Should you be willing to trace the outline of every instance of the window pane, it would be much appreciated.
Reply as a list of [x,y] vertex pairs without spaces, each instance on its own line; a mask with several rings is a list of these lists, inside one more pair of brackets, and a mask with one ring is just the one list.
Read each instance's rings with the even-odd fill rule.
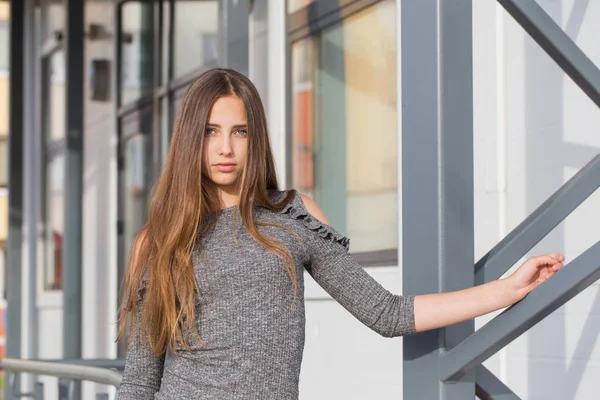
[[121,32],[121,103],[127,104],[152,93],[153,77],[153,30],[154,8],[152,0],[125,3],[122,7]]
[[162,5],[163,12],[162,33],[162,52],[161,56],[162,60],[161,73],[161,84],[167,83],[170,79],[170,68],[169,43],[169,37],[170,25],[172,6],[172,2],[163,2]]
[[44,186],[45,190],[44,197],[45,204],[44,211],[44,248],[45,252],[44,287],[45,290],[61,290],[63,285],[62,274],[63,270],[64,206],[64,177],[65,173],[64,160],[64,155],[59,154],[48,161],[46,165]]
[[6,136],[0,135],[0,187],[6,187],[8,184],[8,137]]
[[218,58],[218,0],[190,1],[181,0],[175,2],[174,29],[174,76],[179,77],[205,64]]
[[288,0],[288,13],[292,13],[304,7],[305,7],[316,0]]
[[65,67],[64,50],[59,50],[51,55],[43,62],[44,86],[44,127],[46,141],[54,141],[65,137]]
[[170,106],[171,106],[169,96],[166,96],[161,99],[160,104],[160,121],[161,125],[160,132],[161,162],[161,171],[164,166],[167,159],[169,149],[171,132],[172,129],[170,111]]
[[9,26],[8,21],[0,20],[0,73],[5,74],[8,72],[9,64],[9,49],[10,45],[9,38]]
[[148,198],[152,182],[152,153],[151,138],[152,128],[151,124],[152,118],[152,108],[145,108],[135,115],[122,121],[122,134],[126,138],[123,147],[124,167],[123,174],[123,197],[124,239],[125,253],[124,267],[129,258],[129,254],[135,238],[147,220]]
[[364,252],[397,249],[397,178],[396,54],[395,1],[389,0],[378,3],[347,19],[343,23],[325,31],[320,35],[295,43],[292,49],[292,108],[293,128],[292,151],[293,185],[299,190],[314,197],[336,229],[352,238],[352,252]]
[[52,37],[57,38],[57,34],[61,34],[64,35],[65,21],[65,0],[42,0],[42,41]]

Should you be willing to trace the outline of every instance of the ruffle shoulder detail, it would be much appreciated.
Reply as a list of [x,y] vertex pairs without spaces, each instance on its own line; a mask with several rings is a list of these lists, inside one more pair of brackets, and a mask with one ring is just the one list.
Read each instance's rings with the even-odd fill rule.
[[334,228],[322,222],[318,219],[314,217],[307,211],[301,198],[297,191],[295,191],[295,195],[282,210],[281,213],[289,216],[294,219],[302,222],[306,228],[317,233],[322,238],[333,243],[337,243],[343,246],[348,252],[350,244],[350,239],[336,231]]

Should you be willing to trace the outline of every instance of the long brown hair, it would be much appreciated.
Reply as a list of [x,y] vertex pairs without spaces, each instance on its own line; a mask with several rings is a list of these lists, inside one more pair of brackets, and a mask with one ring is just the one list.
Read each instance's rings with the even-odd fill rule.
[[219,97],[235,95],[244,102],[248,124],[248,146],[246,163],[239,181],[240,195],[238,207],[243,224],[255,240],[270,251],[282,261],[292,281],[295,299],[296,293],[296,272],[291,254],[282,243],[260,232],[256,227],[267,224],[252,220],[252,204],[255,202],[274,211],[281,210],[291,197],[291,193],[280,203],[273,203],[268,196],[268,190],[279,188],[268,136],[265,113],[258,92],[250,80],[238,72],[227,69],[213,69],[202,74],[191,86],[187,92],[174,124],[168,158],[150,203],[147,222],[137,237],[132,250],[125,279],[122,305],[120,309],[118,340],[124,333],[128,318],[134,317],[131,324],[140,330],[156,356],[175,349],[180,345],[187,347],[187,332],[195,332],[195,296],[198,290],[191,258],[192,252],[199,244],[198,238],[203,216],[211,211],[218,210],[220,204],[216,186],[202,174],[202,151],[206,127],[212,106]]

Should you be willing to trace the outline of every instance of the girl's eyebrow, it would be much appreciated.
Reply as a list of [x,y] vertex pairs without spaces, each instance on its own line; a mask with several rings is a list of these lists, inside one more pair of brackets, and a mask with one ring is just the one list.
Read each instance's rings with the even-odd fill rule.
[[[238,125],[233,125],[233,129],[247,128],[247,124],[236,124]],[[221,128],[220,124],[208,123],[207,127],[212,127]]]

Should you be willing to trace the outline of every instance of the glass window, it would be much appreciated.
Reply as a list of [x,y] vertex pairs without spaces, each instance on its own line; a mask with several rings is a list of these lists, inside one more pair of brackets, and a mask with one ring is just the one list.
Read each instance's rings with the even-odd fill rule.
[[45,109],[44,122],[45,137],[48,142],[65,138],[65,98],[66,94],[65,83],[65,54],[63,49],[55,52],[46,58],[43,63],[44,91],[44,105]]
[[288,0],[288,13],[292,13],[302,8],[307,6],[311,3],[315,1],[316,0]]
[[152,93],[154,60],[153,55],[153,32],[154,6],[151,0],[124,3],[122,7],[121,26],[121,89],[121,104],[127,104]]
[[396,40],[395,1],[387,0],[370,7],[315,36],[294,43],[292,49],[292,152],[293,186],[316,200],[336,229],[352,238],[352,252],[369,252],[396,249],[398,240],[397,182],[398,178],[396,76]]
[[171,114],[170,110],[172,103],[170,100],[170,96],[164,96],[160,101],[160,122],[161,126],[160,131],[160,138],[161,160],[161,171],[164,166],[166,162],[168,154],[169,149],[172,126],[171,119]]
[[58,39],[58,35],[64,35],[65,21],[65,0],[42,0],[42,40],[45,40],[51,37]]
[[7,72],[9,67],[9,50],[10,46],[9,37],[9,26],[8,21],[0,21],[0,72]]
[[44,183],[44,200],[45,204],[44,209],[44,246],[45,252],[44,256],[45,260],[44,279],[44,290],[61,290],[63,283],[62,275],[63,269],[63,250],[64,228],[64,180],[65,170],[64,161],[65,159],[63,154],[50,156],[46,164]]
[[152,149],[151,142],[152,124],[152,108],[148,107],[129,117],[124,118],[122,122],[123,148],[124,169],[122,170],[123,194],[123,207],[122,212],[124,223],[124,248],[126,253],[123,265],[124,267],[128,259],[130,250],[137,235],[146,222],[147,216],[148,199],[152,183]]
[[171,58],[169,52],[170,45],[169,40],[171,25],[172,2],[166,2],[162,4],[163,15],[162,30],[162,51],[161,56],[162,60],[161,77],[161,83],[164,84],[170,80],[171,70]]
[[173,57],[174,77],[179,77],[218,58],[218,29],[219,21],[218,0],[192,1],[180,0],[175,2],[174,25],[174,48]]
[[0,187],[8,187],[8,137],[6,136],[0,135]]

